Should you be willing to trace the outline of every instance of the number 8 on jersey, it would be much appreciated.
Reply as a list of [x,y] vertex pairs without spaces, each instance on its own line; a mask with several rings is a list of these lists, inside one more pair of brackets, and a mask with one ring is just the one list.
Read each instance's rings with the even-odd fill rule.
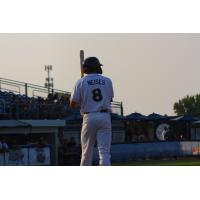
[[102,100],[103,98],[101,90],[99,88],[95,88],[97,89],[92,90],[93,98],[94,101],[98,102]]

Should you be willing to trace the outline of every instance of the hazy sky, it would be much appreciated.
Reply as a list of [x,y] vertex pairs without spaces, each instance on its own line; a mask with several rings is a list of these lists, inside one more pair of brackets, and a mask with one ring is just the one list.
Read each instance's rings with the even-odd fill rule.
[[76,81],[80,76],[80,66],[79,53],[80,49],[85,49],[85,57],[92,56],[97,56],[103,64],[104,75],[110,77],[113,81],[115,92],[115,100],[123,102],[126,115],[132,112],[140,112],[147,115],[153,112],[172,115],[174,102],[187,95],[192,95],[199,93],[200,85],[200,34],[104,34],[13,34],[0,34],[0,57],[1,77],[40,85],[44,85],[46,74],[44,66],[48,64],[53,65],[52,75],[54,78],[55,88],[70,91],[71,92]]

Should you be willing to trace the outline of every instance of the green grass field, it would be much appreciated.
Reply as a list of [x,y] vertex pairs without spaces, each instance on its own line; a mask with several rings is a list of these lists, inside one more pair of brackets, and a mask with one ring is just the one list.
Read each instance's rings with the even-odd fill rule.
[[199,158],[194,158],[192,159],[188,159],[172,160],[155,160],[139,161],[122,162],[118,163],[112,163],[112,166],[200,166],[200,158],[198,159]]

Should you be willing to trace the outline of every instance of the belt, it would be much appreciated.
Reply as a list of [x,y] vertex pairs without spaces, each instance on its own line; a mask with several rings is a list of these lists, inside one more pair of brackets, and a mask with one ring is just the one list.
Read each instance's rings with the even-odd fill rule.
[[102,109],[102,110],[94,112],[84,112],[83,114],[96,113],[97,112],[104,113],[108,113],[110,111],[107,109]]

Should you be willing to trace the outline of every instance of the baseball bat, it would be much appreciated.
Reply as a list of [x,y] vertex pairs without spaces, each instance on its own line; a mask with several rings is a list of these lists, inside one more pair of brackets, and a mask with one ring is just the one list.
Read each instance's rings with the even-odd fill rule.
[[84,75],[83,69],[84,55],[84,50],[80,50],[80,60],[81,74],[81,79]]

